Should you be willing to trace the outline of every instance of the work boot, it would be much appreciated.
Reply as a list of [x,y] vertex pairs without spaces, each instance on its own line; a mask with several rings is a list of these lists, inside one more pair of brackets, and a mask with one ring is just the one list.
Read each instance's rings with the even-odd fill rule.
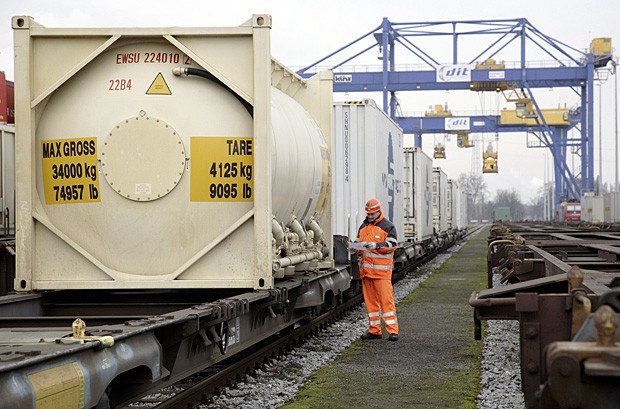
[[383,336],[379,334],[379,335],[368,332],[367,333],[362,335],[361,338],[363,340],[381,339],[382,337]]
[[389,341],[398,341],[398,334],[390,334],[388,338]]

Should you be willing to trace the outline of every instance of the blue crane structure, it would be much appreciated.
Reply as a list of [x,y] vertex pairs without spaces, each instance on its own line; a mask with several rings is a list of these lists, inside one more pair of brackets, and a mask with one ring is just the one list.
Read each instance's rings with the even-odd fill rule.
[[[601,56],[574,48],[539,31],[526,18],[493,20],[396,23],[384,18],[381,25],[312,64],[299,70],[298,74],[306,78],[322,64],[330,61],[329,69],[334,70],[334,92],[383,92],[383,109],[407,133],[414,134],[415,146],[421,146],[421,135],[425,133],[447,133],[445,118],[413,117],[398,117],[396,91],[454,90],[499,91],[511,90],[518,95],[517,112],[536,121],[534,125],[503,124],[498,116],[467,117],[469,132],[530,132],[538,138],[543,146],[549,148],[554,160],[555,186],[555,202],[578,198],[585,192],[592,192],[594,188],[593,98],[596,69],[605,66],[612,59],[610,54]],[[543,111],[534,97],[532,88],[570,87],[580,98],[580,106],[569,113],[568,124],[560,126],[548,124]],[[423,49],[422,42],[431,37],[451,38],[451,63],[445,64]],[[346,64],[377,47],[382,64],[382,69],[348,70]],[[474,64],[480,60],[494,63],[493,58],[510,44],[517,44],[520,57],[513,69],[491,64]],[[567,150],[568,146],[577,146],[581,156],[581,185],[567,164]],[[396,65],[396,45],[407,51],[409,55],[423,64],[420,69],[400,68]],[[482,35],[493,40],[488,44],[478,40],[474,47],[469,46],[466,52],[471,53],[472,48],[478,49],[470,58],[460,55],[459,39]],[[529,67],[526,59],[532,47],[552,59],[543,66]],[[570,138],[568,131],[574,127],[579,130],[580,138]],[[450,47],[440,47],[443,52]]]

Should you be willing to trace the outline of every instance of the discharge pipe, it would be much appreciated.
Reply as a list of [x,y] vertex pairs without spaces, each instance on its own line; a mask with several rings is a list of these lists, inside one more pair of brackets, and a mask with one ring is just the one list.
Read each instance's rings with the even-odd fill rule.
[[306,241],[306,234],[303,228],[295,216],[292,216],[290,221],[287,226],[288,227],[295,233],[296,233],[299,238],[300,243],[302,243]]
[[276,242],[276,248],[280,248],[284,241],[284,232],[281,225],[280,224],[274,217],[272,220],[272,233]]
[[323,238],[323,233],[321,228],[315,219],[311,219],[311,220],[307,225],[308,228],[314,233],[313,242],[315,244],[319,243]]
[[278,259],[273,261],[273,271],[277,271],[283,268],[294,265],[304,262],[323,258],[322,257],[322,253],[319,251],[311,251]]

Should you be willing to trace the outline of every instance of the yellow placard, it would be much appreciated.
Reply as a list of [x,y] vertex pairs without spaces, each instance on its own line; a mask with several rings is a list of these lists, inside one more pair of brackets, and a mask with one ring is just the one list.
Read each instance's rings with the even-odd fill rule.
[[81,368],[77,363],[73,362],[47,369],[28,375],[29,380],[35,393],[35,407],[38,409],[54,409],[59,408],[74,409],[80,409],[84,407],[84,392],[85,386],[84,375]]
[[66,204],[100,202],[100,195],[97,152],[97,140],[93,137],[50,140],[41,141],[42,172],[46,204]]
[[165,80],[161,72],[160,71],[149,87],[146,93],[148,95],[173,95]]
[[190,147],[191,153],[190,201],[218,202],[253,201],[253,138],[249,137],[191,137]]

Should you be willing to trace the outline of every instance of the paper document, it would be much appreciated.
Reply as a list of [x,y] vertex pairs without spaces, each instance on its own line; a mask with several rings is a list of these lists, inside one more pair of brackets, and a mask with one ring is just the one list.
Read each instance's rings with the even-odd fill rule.
[[366,242],[351,242],[349,247],[355,250],[366,250],[365,246],[366,244]]

